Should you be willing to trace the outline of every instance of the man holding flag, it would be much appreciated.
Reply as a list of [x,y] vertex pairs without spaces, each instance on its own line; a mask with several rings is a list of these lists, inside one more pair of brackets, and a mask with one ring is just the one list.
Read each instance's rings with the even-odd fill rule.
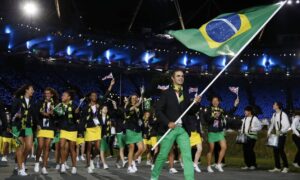
[[[255,7],[243,10],[236,13],[229,13],[223,14],[203,25],[198,29],[192,29],[173,31],[169,31],[169,34],[174,37],[187,47],[187,48],[201,52],[209,56],[215,57],[221,55],[228,55],[233,57],[231,59],[226,65],[197,97],[201,97],[222,74],[240,54],[247,46],[266,25],[286,3],[287,1],[264,6]],[[186,109],[179,108],[177,107],[171,108],[171,106],[177,105],[172,97],[177,97],[179,104],[184,99],[182,95],[183,72],[181,71],[177,72],[175,71],[172,76],[173,83],[176,85],[181,78],[181,84],[177,84],[173,89],[170,89],[163,94],[157,106],[157,114],[162,124],[170,128],[169,129],[153,148],[155,148],[161,141],[161,151],[158,156],[153,170],[151,179],[158,179],[162,166],[163,161],[165,160],[168,152],[175,140],[177,141],[180,147],[187,139],[185,130],[175,126],[183,121],[181,119],[197,101],[196,100],[190,105],[185,105]],[[190,156],[190,148],[185,149],[184,153],[183,158],[185,170],[184,174],[186,179],[194,179],[192,162]],[[179,118],[175,121],[173,118]],[[176,96],[173,95],[175,90]]]
[[[176,141],[180,149],[181,154],[184,164],[184,175],[186,180],[194,180],[194,170],[192,158],[191,151],[189,136],[186,131],[182,126],[182,122],[184,124],[185,118],[181,119],[181,123],[175,124],[175,121],[180,115],[190,104],[188,93],[184,91],[183,87],[184,79],[184,74],[182,70],[175,70],[172,74],[171,78],[172,80],[172,87],[167,90],[162,94],[160,99],[157,104],[156,109],[156,113],[160,124],[161,129],[165,131],[169,128],[173,130],[164,138],[165,139],[161,142],[160,151],[156,159],[154,167],[151,176],[151,180],[157,180],[170,151],[175,141]],[[194,101],[200,103],[201,97],[196,95]]]

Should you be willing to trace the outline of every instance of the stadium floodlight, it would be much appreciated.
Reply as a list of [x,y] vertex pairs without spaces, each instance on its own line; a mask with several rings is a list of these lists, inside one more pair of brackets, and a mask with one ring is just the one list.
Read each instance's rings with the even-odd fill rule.
[[29,1],[25,2],[23,6],[23,10],[25,14],[26,15],[32,17],[38,14],[39,10],[39,8],[37,4],[38,3],[36,3],[32,1]]

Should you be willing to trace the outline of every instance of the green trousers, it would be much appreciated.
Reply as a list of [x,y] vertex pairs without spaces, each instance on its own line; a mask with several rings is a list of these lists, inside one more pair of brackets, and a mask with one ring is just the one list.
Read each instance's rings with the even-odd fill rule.
[[162,141],[160,144],[160,151],[155,161],[154,169],[153,170],[151,174],[151,180],[158,180],[159,176],[164,165],[168,157],[169,152],[173,145],[175,140],[176,140],[177,143],[180,149],[181,155],[183,161],[184,167],[184,174],[185,180],[194,180],[194,170],[191,152],[190,141],[189,137],[186,131],[181,127],[177,127],[171,131]]

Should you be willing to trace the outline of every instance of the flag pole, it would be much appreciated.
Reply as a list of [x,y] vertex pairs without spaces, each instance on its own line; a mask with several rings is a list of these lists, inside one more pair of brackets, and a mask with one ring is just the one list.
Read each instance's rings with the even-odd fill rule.
[[[206,87],[198,96],[203,96],[203,95],[212,85],[234,61],[240,54],[250,43],[256,36],[266,25],[277,13],[282,7],[286,4],[287,0],[283,1],[285,2],[280,2],[281,5],[278,8],[267,20],[258,30],[242,47],[233,57],[226,65],[215,77]],[[180,116],[175,122],[175,124],[179,124],[178,123],[183,117],[192,107],[196,102],[194,100],[190,105]],[[172,129],[168,129],[168,130],[151,149],[153,151],[160,143]]]

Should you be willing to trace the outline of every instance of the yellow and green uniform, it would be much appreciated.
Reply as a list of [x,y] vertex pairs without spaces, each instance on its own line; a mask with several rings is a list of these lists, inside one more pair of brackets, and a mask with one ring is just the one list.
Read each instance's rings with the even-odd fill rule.
[[39,117],[38,124],[41,128],[37,133],[37,138],[48,138],[53,139],[54,137],[55,122],[55,118],[54,115],[53,115],[49,117],[44,116],[43,113],[47,113],[54,109],[55,105],[56,105],[53,100],[52,98],[49,102],[45,100],[39,103]]
[[88,106],[83,109],[83,120],[82,120],[85,124],[84,123],[85,129],[85,134],[84,139],[89,142],[92,141],[98,141],[101,139],[100,112],[100,106],[99,104],[95,104],[93,107],[90,103]]
[[103,151],[107,151],[109,148],[109,140],[111,133],[112,122],[109,115],[103,116],[101,114],[100,124],[101,122],[101,135],[100,150]]
[[142,123],[143,123],[140,117],[141,111],[138,107],[138,111],[134,110],[130,110],[131,106],[127,106],[125,110],[126,131],[125,136],[125,140],[126,144],[133,144],[138,143],[143,141],[142,133],[141,128]]
[[[36,126],[36,121],[34,108],[34,104],[32,100],[33,99],[27,99],[23,96],[19,97],[21,98],[17,98],[13,101],[12,108],[12,131],[17,137],[22,136],[20,137],[33,136],[33,128],[37,127]],[[21,114],[21,118],[14,118],[15,114],[16,114],[19,113]]]
[[75,112],[76,107],[72,101],[71,101],[67,104],[61,104],[62,112],[63,112],[59,118],[60,126],[60,139],[65,139],[67,140],[76,142],[77,138],[78,130],[77,132],[79,122],[78,121],[77,115]]

